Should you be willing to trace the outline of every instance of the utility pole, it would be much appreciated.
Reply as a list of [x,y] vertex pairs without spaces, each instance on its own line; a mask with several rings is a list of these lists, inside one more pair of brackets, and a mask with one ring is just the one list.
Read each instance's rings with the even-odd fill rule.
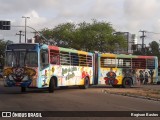
[[[42,35],[44,34],[42,34],[38,31],[32,27],[28,26],[25,27],[29,28],[35,31],[36,33],[37,31],[37,34],[43,38],[45,43],[48,43],[48,39],[47,39]],[[25,26],[10,26],[13,27],[23,27],[24,29]]]
[[22,31],[19,31],[19,34],[16,33],[16,35],[19,35],[19,43],[21,43],[21,36],[24,36],[24,34],[22,34]]
[[22,16],[22,18],[25,18],[25,44],[26,42],[26,33],[27,23],[27,19],[31,18],[30,17],[26,17]]
[[145,35],[146,31],[142,30],[144,31],[138,31],[142,33],[142,36],[139,37],[142,39],[142,53],[145,54],[144,45],[144,39],[146,36]]

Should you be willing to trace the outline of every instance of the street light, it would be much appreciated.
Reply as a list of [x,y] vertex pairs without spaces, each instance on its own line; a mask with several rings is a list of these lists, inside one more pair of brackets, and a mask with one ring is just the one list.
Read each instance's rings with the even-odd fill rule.
[[26,42],[26,28],[27,24],[26,26],[27,22],[27,19],[31,18],[29,17],[22,16],[22,18],[25,18],[25,44]]

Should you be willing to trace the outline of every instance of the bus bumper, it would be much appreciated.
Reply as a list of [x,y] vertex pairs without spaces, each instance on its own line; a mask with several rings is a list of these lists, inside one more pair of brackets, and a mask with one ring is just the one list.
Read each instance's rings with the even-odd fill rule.
[[32,81],[30,80],[29,80],[22,82],[16,82],[12,80],[4,80],[4,86],[7,87],[12,87],[16,86],[25,87],[29,87],[29,85],[30,85]]

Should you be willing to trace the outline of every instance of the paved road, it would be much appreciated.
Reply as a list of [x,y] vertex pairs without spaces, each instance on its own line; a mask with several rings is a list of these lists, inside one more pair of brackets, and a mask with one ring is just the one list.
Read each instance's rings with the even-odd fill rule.
[[[1,83],[0,84],[0,111],[53,111],[160,111],[160,102],[158,101],[154,101],[137,98],[130,97],[103,93],[104,87],[93,87],[85,90],[77,88],[78,87],[71,87],[67,89],[59,89],[54,92],[56,93],[47,93],[49,92],[43,89],[28,89],[27,92],[22,94],[20,91],[20,88],[15,87],[13,88],[3,87]],[[96,119],[100,119],[98,118],[92,118],[92,120]],[[145,118],[145,120],[148,119],[152,119],[150,118]],[[132,118],[125,118],[128,119],[134,119]],[[139,119],[144,119],[142,118],[136,118]],[[155,118],[153,118],[157,120],[159,119]],[[61,118],[56,118],[59,119],[63,119]],[[89,119],[91,118],[87,118],[85,119]],[[68,119],[70,118],[65,118]]]

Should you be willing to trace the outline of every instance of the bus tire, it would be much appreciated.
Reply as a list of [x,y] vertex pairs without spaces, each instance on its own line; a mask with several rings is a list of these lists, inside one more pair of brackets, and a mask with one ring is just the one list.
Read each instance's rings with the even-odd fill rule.
[[54,78],[51,78],[50,81],[49,85],[48,90],[50,93],[53,93],[55,88],[55,82]]
[[26,87],[21,87],[21,92],[26,92]]
[[132,85],[132,79],[130,78],[124,78],[123,80],[122,87],[125,88],[130,88]]
[[90,81],[89,83],[89,79],[90,78],[86,77],[84,79],[84,85],[80,86],[81,89],[87,89],[89,87]]

